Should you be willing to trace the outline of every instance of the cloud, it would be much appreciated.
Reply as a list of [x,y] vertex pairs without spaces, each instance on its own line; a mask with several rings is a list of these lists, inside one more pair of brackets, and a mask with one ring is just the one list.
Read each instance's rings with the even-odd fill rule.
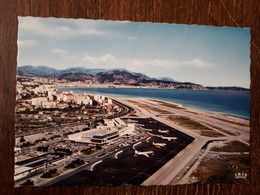
[[36,40],[30,39],[32,40],[18,40],[17,43],[19,47],[32,47],[37,45],[38,43],[38,41]]
[[135,59],[132,61],[134,65],[140,66],[144,65],[148,66],[146,65],[150,66],[148,65],[153,66],[167,66],[176,65],[176,62],[175,61],[167,60],[161,60],[157,59],[153,60],[141,60]]
[[83,28],[79,30],[77,34],[76,32],[75,34],[82,35],[104,35],[105,33],[101,31],[96,29],[91,29]]
[[70,53],[66,50],[60,49],[52,49],[51,51],[54,53],[60,54],[64,55]]
[[108,63],[115,63],[119,60],[114,56],[109,54],[107,54],[100,57],[88,56],[86,56],[83,60],[83,61],[87,61],[93,64]]
[[92,23],[94,22],[90,22],[82,20],[75,20],[69,19],[60,21],[60,23],[58,19],[46,19],[31,17],[19,17],[19,28],[23,31],[30,32],[34,34],[35,35],[39,35],[49,37],[60,38],[64,38],[83,35],[104,35],[109,32],[107,32],[100,30]]
[[130,40],[134,40],[138,38],[135,36],[128,36],[127,39]]
[[180,64],[185,65],[187,65],[199,67],[209,67],[214,65],[212,63],[208,63],[198,59],[193,59],[195,60],[188,61],[184,61]]
[[24,31],[33,33],[33,34],[50,37],[63,37],[68,35],[71,34],[72,30],[69,27],[65,26],[55,26],[46,23],[42,20],[38,18],[26,17],[27,18],[22,18],[22,20],[19,20],[19,29]]
[[203,60],[195,59],[190,61],[186,61],[168,60],[162,60],[158,59],[150,60],[141,60],[136,59],[132,60],[133,65],[140,66],[144,65],[145,66],[151,66],[168,67],[173,67],[186,66],[203,67],[208,67],[213,66],[213,64],[202,61]]

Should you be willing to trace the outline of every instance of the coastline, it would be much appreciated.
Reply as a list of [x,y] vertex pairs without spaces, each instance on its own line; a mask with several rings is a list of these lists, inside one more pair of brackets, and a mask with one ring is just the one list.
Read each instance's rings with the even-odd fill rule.
[[70,84],[62,85],[60,85],[60,83],[58,88],[124,88],[143,89],[172,89],[191,90],[195,90],[197,91],[202,90],[202,91],[206,90],[213,91],[211,90],[222,91],[250,91],[250,89],[246,88],[242,89],[244,90],[232,88],[226,87],[229,89],[227,89],[224,87],[211,87],[193,88],[185,88],[167,87],[149,86],[142,86],[124,85],[118,85],[100,84],[93,84],[87,85],[84,83],[78,82]]
[[[163,102],[177,105],[184,108],[192,111],[193,109],[196,112],[204,112],[206,114],[215,114],[223,116],[223,117],[226,116],[234,117],[240,119],[248,121],[250,121],[250,119],[245,118],[230,114],[219,112],[215,112],[201,109],[189,107],[188,106],[184,106],[184,105],[173,102],[163,100],[159,99],[150,99],[152,100],[159,100]],[[150,100],[147,98],[143,98],[148,100]]]
[[201,115],[211,115],[219,117],[225,117],[225,116],[237,118],[237,119],[242,120],[249,122],[251,120],[249,119],[244,118],[229,114],[214,112],[212,112],[200,109],[188,107],[189,106],[184,106],[184,105],[172,102],[159,99],[146,98],[140,97],[110,97],[108,98],[119,100],[119,102],[122,98],[124,99],[131,100],[135,100],[152,101],[158,101],[158,100],[162,102],[179,106],[181,108],[185,109],[189,112],[195,112]]
[[[86,92],[90,95],[102,94],[112,99],[115,98],[137,98],[154,99],[178,105],[180,105],[186,108],[204,111],[205,112],[219,114],[227,116],[236,117],[241,119],[250,120],[250,112],[248,118],[245,116],[242,117],[241,114],[237,114],[237,115],[233,113],[221,111],[217,111],[213,109],[202,108],[204,107],[198,105],[200,104],[188,105],[189,106],[173,101],[166,100],[162,98],[151,97],[147,97],[135,95],[119,94],[114,93],[116,94],[101,92],[92,93],[90,92]],[[62,87],[52,86],[59,91],[59,89],[74,88],[78,89],[93,88],[108,89],[112,89],[114,88],[100,87]],[[163,90],[163,88],[135,88],[138,89],[154,89]],[[133,88],[121,88],[124,89],[135,89]],[[188,90],[192,90],[190,89],[184,89],[185,91]],[[200,90],[196,90],[194,91],[198,91]],[[204,91],[206,90],[201,90]],[[166,88],[165,90],[167,90]],[[181,88],[180,90],[182,90]]]

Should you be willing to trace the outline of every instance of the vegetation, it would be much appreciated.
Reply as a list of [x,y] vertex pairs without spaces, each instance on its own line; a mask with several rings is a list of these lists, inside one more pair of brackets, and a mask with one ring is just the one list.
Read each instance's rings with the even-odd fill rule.
[[59,153],[63,153],[67,155],[71,155],[72,153],[72,151],[68,149],[64,148],[58,148],[54,150],[56,151],[55,152]]
[[226,136],[222,134],[213,130],[208,130],[210,131],[204,130],[202,131],[200,131],[200,135],[210,137],[217,137]]
[[224,155],[217,159],[216,158],[204,159],[201,161],[198,167],[191,175],[191,176],[195,177],[198,181],[197,183],[207,184],[218,183],[237,183],[246,182],[246,180],[244,179],[236,179],[235,174],[241,172],[249,174],[250,167],[249,164],[249,156],[247,155]]
[[236,135],[236,134],[226,130],[222,129],[217,129],[220,131],[228,135],[232,135],[232,136]]
[[39,146],[38,148],[37,146],[37,151],[46,152],[48,152],[48,148],[50,148],[48,146],[44,147],[45,146]]
[[104,152],[98,155],[97,156],[97,157],[101,157],[106,155],[106,153]]
[[35,183],[31,180],[29,179],[27,180],[23,183],[20,185],[25,186],[33,186],[34,184]]
[[212,118],[222,121],[237,125],[241,126],[245,126],[248,127],[248,125],[246,124],[236,122],[228,120],[221,118],[210,116]]
[[25,142],[24,136],[23,136],[20,138],[20,142]]
[[81,151],[82,154],[85,155],[90,155],[97,152],[103,148],[100,146],[94,146],[89,148],[88,148]]
[[59,173],[58,173],[57,169],[53,169],[49,170],[49,171],[42,174],[41,177],[42,178],[53,178],[58,176],[59,175],[61,174]]
[[118,146],[114,148],[113,148],[107,151],[110,153],[114,152],[119,150],[121,148]]
[[69,164],[66,166],[65,165],[65,169],[69,169],[76,168],[83,165],[84,164],[86,163],[82,160],[81,161],[78,157],[78,159],[73,161]]
[[52,141],[52,139],[61,137],[61,135],[55,135],[50,138]]
[[218,130],[228,135],[233,135],[231,136],[235,135],[236,135],[236,134],[226,130],[222,129],[222,128],[211,125],[207,124],[213,128]]
[[32,143],[28,141],[28,142],[23,143],[20,147],[22,148],[23,147],[29,147],[35,145],[35,143]]
[[232,141],[227,143],[223,146],[221,147],[215,147],[211,148],[211,151],[226,152],[249,152],[250,150],[250,149],[249,145],[246,144],[239,141]]
[[[150,110],[163,114],[175,114],[171,112],[168,112],[170,111],[160,109],[155,107],[149,106],[145,104],[143,104],[139,102],[131,100],[128,100],[128,101],[141,107],[145,109]],[[156,101],[158,100],[153,100]]]
[[169,116],[168,119],[170,119],[170,120],[175,122],[179,125],[183,126],[189,129],[198,130],[212,130],[207,127],[201,124],[200,123],[190,119],[187,117],[183,117]]
[[159,103],[164,106],[176,109],[183,109],[185,108],[178,106],[180,105],[175,104],[162,101],[158,100],[152,100]]

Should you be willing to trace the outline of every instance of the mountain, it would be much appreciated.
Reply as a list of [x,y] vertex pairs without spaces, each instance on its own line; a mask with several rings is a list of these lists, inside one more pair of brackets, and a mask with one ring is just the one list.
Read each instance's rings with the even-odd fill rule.
[[184,83],[167,81],[157,80],[150,79],[150,78],[143,74],[137,75],[133,73],[124,71],[115,71],[111,70],[113,71],[109,71],[98,73],[96,77],[97,82],[104,84],[121,85],[129,85],[138,87],[165,88],[189,89],[202,89],[200,90],[206,89],[202,86],[197,84],[191,83]]
[[98,82],[103,83],[123,84],[124,84],[128,85],[135,84],[143,80],[151,80],[146,76],[139,76],[127,71],[115,70],[112,70],[108,71],[99,73],[96,75],[97,79]]
[[31,74],[43,76],[54,75],[62,75],[68,73],[82,73],[91,74],[95,75],[102,72],[113,71],[119,71],[131,73],[134,75],[139,76],[143,76],[152,79],[144,74],[143,73],[131,72],[123,68],[109,69],[91,69],[83,67],[76,67],[59,70],[45,66],[35,66],[27,65],[25,66],[18,66],[18,71],[21,71],[25,73],[29,73]]
[[25,66],[20,66],[18,67],[18,71],[22,71],[22,72],[31,74],[43,76],[48,75],[54,75],[58,74],[59,71],[53,68],[52,68],[45,66],[34,66],[29,65]]
[[172,79],[168,77],[154,78],[149,77],[143,73],[131,72],[125,69],[110,69],[112,70],[104,69],[90,69],[82,67],[77,67],[59,70],[45,66],[34,66],[29,65],[25,66],[18,66],[18,76],[17,80],[32,80],[34,76],[41,76],[55,78],[60,81],[71,82],[75,81],[79,81],[91,84],[99,84],[97,83],[112,85],[129,85],[139,87],[146,87],[169,88],[194,89],[198,89],[205,90],[203,89],[226,90],[244,90],[242,91],[250,90],[245,88],[232,86],[230,87],[204,87],[198,84],[187,82],[177,82]]
[[159,80],[166,81],[177,82],[175,80],[169,77],[160,77],[156,79]]
[[[27,66],[26,68],[22,67],[26,72],[20,70],[18,72],[18,76],[17,80],[25,81],[26,79],[29,81],[28,79],[32,80],[42,75],[46,78],[57,79],[56,82],[60,82],[62,83],[78,81],[83,82],[86,84],[106,84],[110,86],[121,85],[125,85],[139,87],[162,88],[166,88],[189,89],[206,89],[202,86],[197,84],[191,83],[184,83],[168,81],[156,80],[150,78],[144,74],[140,73],[133,73],[128,71],[124,69],[111,70],[97,73],[98,74],[92,74],[77,72],[79,71],[83,71],[87,72],[87,70],[83,68],[75,68],[63,71],[64,72],[68,71],[68,73],[60,74],[63,72],[57,72],[55,70],[42,67],[32,68]],[[43,72],[38,72],[39,70],[43,70]],[[34,74],[28,73],[27,72],[31,72]],[[29,78],[33,76],[35,78]],[[52,74],[56,73],[56,75]],[[43,75],[48,74],[50,75]]]
[[87,81],[94,82],[95,78],[95,76],[91,74],[81,73],[75,72],[77,73],[66,73],[58,76],[58,80],[65,80],[70,82],[77,81],[85,82]]
[[92,74],[96,75],[95,74],[106,71],[108,69],[90,69],[82,67],[76,67],[74,68],[70,68],[62,70],[60,70],[58,74],[61,75],[67,73],[81,73]]

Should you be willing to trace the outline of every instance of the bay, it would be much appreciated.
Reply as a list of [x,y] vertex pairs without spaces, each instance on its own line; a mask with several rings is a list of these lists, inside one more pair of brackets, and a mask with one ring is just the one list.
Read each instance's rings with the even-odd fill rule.
[[247,119],[250,119],[250,91],[240,91],[208,90],[199,90],[177,89],[165,89],[131,88],[59,88],[58,90],[63,92],[66,91],[72,91],[75,93],[79,93],[98,94],[110,97],[138,97],[156,99],[175,103],[180,104],[184,106],[202,110],[212,112],[231,115]]

